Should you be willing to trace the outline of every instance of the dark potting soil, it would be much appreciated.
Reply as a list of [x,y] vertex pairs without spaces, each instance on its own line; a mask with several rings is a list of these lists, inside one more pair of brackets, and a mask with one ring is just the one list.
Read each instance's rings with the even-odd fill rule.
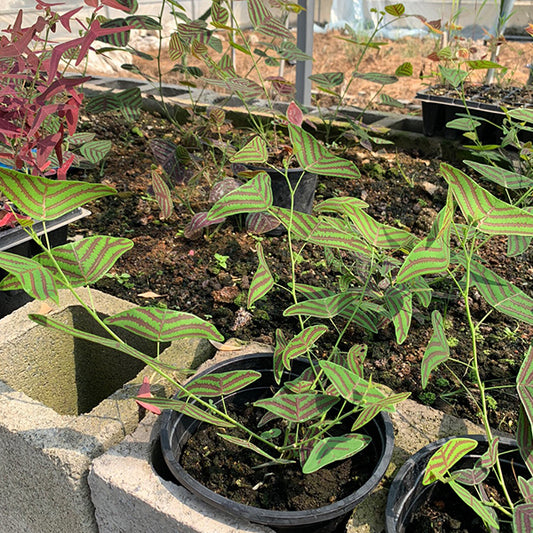
[[[491,104],[498,108],[502,106],[515,107],[525,106],[530,108],[533,97],[533,86],[528,85],[520,87],[504,87],[496,85],[482,85],[468,84],[464,86],[464,92],[466,100],[469,101],[487,104]],[[428,94],[434,95],[445,96],[456,99],[462,99],[460,91],[447,86],[436,86],[428,88]]]
[[[302,474],[299,462],[282,465],[271,464],[261,467],[269,460],[251,451],[228,442],[216,434],[225,430],[211,426],[202,426],[185,445],[180,462],[190,475],[210,490],[239,503],[266,509],[282,511],[298,511],[319,508],[343,499],[361,487],[371,476],[376,464],[377,456],[375,448],[370,444],[363,450],[351,458],[330,465],[312,474]],[[259,409],[246,408],[238,417],[240,422],[252,428],[262,414]],[[272,423],[260,429],[266,430],[272,427]]]

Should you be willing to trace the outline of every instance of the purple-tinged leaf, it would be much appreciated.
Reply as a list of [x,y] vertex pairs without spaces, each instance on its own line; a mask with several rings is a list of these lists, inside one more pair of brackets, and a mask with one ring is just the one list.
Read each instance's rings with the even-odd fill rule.
[[158,138],[156,138],[150,141],[150,146],[155,159],[162,167],[173,183],[179,184],[185,182],[185,174],[178,158],[177,147],[173,142]]
[[411,322],[412,316],[412,293],[409,289],[399,286],[391,286],[386,289],[384,297],[386,306],[390,313],[395,330],[397,343],[402,344],[407,337]]
[[[510,235],[507,241],[507,251],[506,253],[508,257],[515,257],[523,254],[527,250],[530,245],[532,241],[532,237],[526,237],[522,236]],[[533,213],[533,210],[530,208],[525,209],[530,213]]]
[[421,365],[421,383],[423,388],[426,389],[431,372],[441,364],[445,362],[449,359],[449,347],[445,336],[443,319],[441,314],[438,310],[434,310],[431,317],[432,318],[433,332],[425,351]]
[[323,415],[334,405],[338,402],[338,398],[324,394],[304,393],[299,394],[280,394],[273,397],[255,401],[253,405],[256,407],[261,407],[283,419],[293,423],[302,423],[312,419],[317,418]]
[[105,185],[78,181],[54,180],[37,176],[31,176],[6,168],[0,168],[0,190],[10,200],[25,214],[36,220],[47,221],[56,219],[89,202],[105,196],[116,194],[115,190]]
[[130,26],[135,29],[146,30],[159,30],[163,28],[158,21],[149,16],[145,15],[133,15],[125,18],[126,23]]
[[533,479],[531,478],[528,480],[520,476],[518,478],[518,484],[522,498],[524,499],[525,503],[533,504]]
[[221,373],[213,373],[194,379],[185,385],[188,392],[199,397],[214,398],[226,395],[232,394],[250,385],[256,381],[261,377],[261,373],[253,370],[237,370]]
[[229,19],[229,11],[224,7],[217,3],[213,3],[211,7],[211,16],[212,22],[215,27],[225,26]]
[[284,367],[288,370],[291,368],[290,363],[291,360],[308,352],[322,335],[328,330],[328,327],[324,325],[315,325],[307,327],[289,341],[282,355],[283,363]]
[[245,164],[250,163],[254,163],[258,164],[266,162],[268,158],[267,147],[266,143],[261,136],[257,135],[250,140],[245,146],[229,159],[233,163],[241,163]]
[[[123,48],[128,45],[130,37],[130,32],[129,25],[124,18],[116,18],[118,19],[107,20],[101,24],[101,29],[113,29],[118,30],[111,33],[107,33],[101,34],[95,38],[97,40],[118,48]],[[125,28],[121,31],[119,30]]]
[[216,128],[221,128],[224,124],[226,116],[225,110],[219,107],[215,107],[210,109],[208,114],[209,120]]
[[258,267],[256,272],[253,277],[250,287],[248,295],[247,307],[249,308],[259,299],[263,297],[271,290],[274,285],[274,281],[264,256],[262,245],[258,242],[257,247]]
[[531,475],[533,476],[533,434],[531,425],[523,406],[520,406],[516,432],[516,438],[520,454]]
[[296,394],[309,392],[312,388],[316,377],[314,372],[312,368],[308,366],[300,376],[294,380],[284,382],[284,387],[291,392]]
[[158,172],[153,169],[151,173],[152,177],[152,187],[158,204],[161,210],[161,218],[166,219],[172,215],[174,207],[169,187]]
[[443,444],[432,456],[427,464],[424,477],[422,481],[423,485],[428,485],[443,478],[457,462],[477,446],[476,440],[461,437],[452,439]]
[[480,466],[475,466],[474,468],[454,470],[453,475],[455,481],[463,485],[470,486],[474,486],[478,485],[484,481],[488,476],[490,472],[490,468],[484,468]]
[[254,234],[259,235],[266,233],[280,226],[280,222],[276,217],[265,212],[259,212],[257,213],[252,213],[247,215],[246,222],[246,227],[249,232]]
[[212,324],[189,313],[153,307],[137,307],[119,313],[105,319],[106,324],[118,326],[145,338],[158,342],[171,342],[178,339],[187,338],[201,338],[216,341],[223,341],[223,337]]
[[514,510],[513,517],[513,533],[530,533],[533,529],[533,504],[529,503],[521,504],[516,506]]
[[[58,303],[57,285],[52,273],[36,261],[28,258],[7,252],[0,252],[0,267],[10,273],[18,281],[16,289],[20,287],[33,298],[39,300],[43,300],[50,297],[54,302]],[[0,281],[0,290],[11,290],[7,284],[9,281],[9,276]]]
[[209,202],[215,203],[221,198],[227,194],[239,188],[243,183],[233,178],[226,178],[214,184],[210,192],[209,198]]
[[453,215],[453,208],[448,198],[446,206],[440,211],[427,237],[418,243],[409,254],[406,258],[397,275],[396,282],[403,283],[420,276],[442,272],[447,269],[450,261],[450,248],[451,226]]
[[266,172],[259,172],[256,176],[247,183],[235,190],[227,194],[213,205],[208,215],[208,221],[241,213],[260,212],[268,210],[272,205],[273,200],[270,182],[270,178]]
[[327,437],[319,441],[314,446],[305,463],[302,468],[302,473],[307,474],[314,472],[327,465],[340,460],[344,460],[354,455],[362,450],[371,442],[371,438],[367,435],[355,434],[348,434],[338,437]]
[[175,399],[157,398],[144,399],[143,397],[142,401],[158,407],[162,409],[168,409],[176,411],[197,420],[219,427],[224,427],[229,428],[234,427],[233,423],[227,420],[218,417],[200,408],[194,404]]
[[300,165],[304,170],[319,175],[346,178],[351,179],[359,177],[360,173],[354,163],[333,155],[311,135],[300,127],[289,123],[289,134],[294,150],[294,154]]
[[[44,252],[32,258],[49,271],[55,278],[56,286],[64,287],[63,274],[68,280],[69,284],[73,287],[81,287],[94,283],[103,277],[112,267],[121,255],[133,247],[133,242],[129,239],[106,236],[92,236],[79,241],[56,247],[52,250],[53,260]],[[19,279],[11,274],[2,279],[0,286],[3,290],[11,290],[21,288]],[[61,270],[61,274],[57,269],[56,264]]]
[[489,526],[499,530],[499,526],[496,514],[492,508],[484,505],[482,501],[477,498],[461,485],[452,480],[453,481],[449,481],[449,485],[460,498],[483,520],[483,522]]
[[289,122],[297,126],[301,126],[304,118],[302,111],[294,101],[291,101],[287,109],[287,118]]
[[492,439],[492,440],[488,449],[480,458],[480,466],[485,469],[490,469],[495,465],[498,458],[498,446],[500,438],[497,436]]
[[360,377],[363,378],[364,373],[363,368],[364,361],[366,357],[368,349],[367,345],[360,344],[356,344],[351,347],[348,352],[346,361],[349,369],[354,373]]
[[288,342],[283,333],[281,329],[277,328],[275,332],[275,346],[273,354],[273,371],[276,383],[279,385],[281,382],[282,375],[284,371],[283,354],[287,346]]
[[533,186],[533,180],[525,175],[507,170],[502,168],[473,161],[465,161],[466,164],[481,174],[484,179],[488,180],[508,189],[518,189],[529,188]]
[[477,184],[463,172],[447,164],[441,164],[441,172],[448,184],[467,221],[473,221],[479,231],[491,235],[514,235],[533,236],[533,214],[500,200]]
[[382,93],[380,95],[380,104],[386,106],[394,107],[399,108],[405,108],[406,104],[386,94]]
[[184,237],[188,239],[194,240],[200,238],[203,232],[203,229],[209,226],[219,224],[225,221],[227,219],[224,217],[212,220],[207,220],[208,212],[199,212],[194,215],[189,223],[184,230]]

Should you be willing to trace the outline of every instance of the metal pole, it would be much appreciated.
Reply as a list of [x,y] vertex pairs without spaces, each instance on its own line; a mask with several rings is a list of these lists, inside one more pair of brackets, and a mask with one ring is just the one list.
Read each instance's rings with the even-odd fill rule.
[[[305,53],[311,56],[313,55],[313,38],[314,8],[315,0],[298,0],[298,4],[304,8],[298,15],[297,20],[297,47]],[[311,102],[311,82],[308,78],[312,72],[312,60],[305,61],[297,61],[296,66],[296,101],[304,106],[309,106]]]

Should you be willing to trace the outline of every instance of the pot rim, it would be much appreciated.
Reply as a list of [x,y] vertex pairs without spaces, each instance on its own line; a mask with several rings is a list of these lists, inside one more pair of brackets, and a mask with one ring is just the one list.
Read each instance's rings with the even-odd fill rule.
[[[375,424],[382,438],[382,451],[371,477],[357,490],[341,500],[319,508],[300,511],[280,511],[264,509],[235,502],[208,489],[194,478],[190,476],[173,455],[169,445],[170,437],[168,426],[173,411],[165,410],[162,415],[161,432],[161,445],[164,458],[175,477],[176,481],[208,503],[222,510],[247,519],[253,522],[278,526],[289,526],[297,522],[302,525],[331,520],[345,514],[355,507],[366,495],[370,494],[384,476],[390,462],[394,446],[394,432],[390,416],[382,411],[371,423]],[[227,365],[255,359],[272,358],[272,353],[256,353],[236,357],[214,365],[208,369],[195,375],[193,379],[221,370]],[[183,416],[177,412],[178,417]]]

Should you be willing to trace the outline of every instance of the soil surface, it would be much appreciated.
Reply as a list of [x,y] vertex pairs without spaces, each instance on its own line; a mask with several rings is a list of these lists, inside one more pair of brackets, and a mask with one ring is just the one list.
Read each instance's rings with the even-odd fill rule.
[[[97,288],[141,305],[159,305],[196,314],[211,321],[224,336],[273,344],[275,328],[281,328],[288,337],[300,331],[296,319],[283,317],[283,310],[293,302],[285,290],[276,286],[267,297],[257,301],[252,309],[245,309],[248,290],[257,266],[256,250],[258,238],[244,231],[242,219],[236,218],[210,228],[197,240],[186,239],[183,234],[194,213],[208,209],[211,186],[225,175],[232,176],[229,164],[218,171],[211,159],[220,155],[216,150],[193,148],[191,132],[202,125],[189,125],[182,131],[165,121],[144,112],[132,128],[114,115],[85,118],[84,127],[96,133],[98,139],[112,139],[113,149],[102,168],[78,172],[72,177],[103,182],[116,188],[119,193],[88,205],[93,215],[70,227],[72,237],[106,234],[127,237],[134,241],[135,247],[119,260],[109,275],[97,283]],[[320,178],[315,201],[338,196],[353,196],[368,202],[367,212],[381,222],[410,230],[420,236],[426,234],[446,198],[446,185],[438,170],[440,161],[424,159],[416,154],[398,153],[394,150],[370,152],[347,141],[337,153],[354,161],[362,176],[354,180]],[[365,375],[398,391],[411,391],[413,399],[429,404],[450,413],[477,421],[477,407],[456,382],[459,377],[475,390],[462,366],[451,363],[449,369],[442,367],[434,374],[426,390],[420,386],[420,362],[431,334],[430,310],[415,305],[410,333],[403,345],[396,344],[393,327],[389,324],[374,335],[357,327],[350,327],[339,349],[346,351],[355,343],[365,343],[369,346],[365,366]],[[490,312],[480,327],[480,356],[485,379],[492,385],[491,422],[502,431],[514,431],[518,409],[516,391],[512,386],[524,354],[531,341],[532,329],[496,312]],[[168,220],[160,220],[160,208],[150,193],[153,159],[148,142],[155,137],[164,137],[191,148],[192,158],[186,166],[187,184],[171,184],[175,212]],[[464,312],[455,289],[449,285],[436,283],[434,301],[446,314],[446,332],[454,359],[466,361],[470,355]],[[530,296],[533,289],[532,250],[513,260],[506,258],[506,241],[496,238],[490,241],[487,256],[488,265],[499,275],[514,282]],[[322,247],[306,246],[300,253],[295,275],[301,283],[336,289],[342,272],[327,262]],[[261,241],[267,262],[276,279],[286,286],[290,274],[287,252],[287,235],[276,237],[261,237]],[[474,291],[473,306],[476,319],[481,319],[490,309]],[[336,337],[333,332],[321,338],[319,349],[325,354]],[[232,139],[244,134],[227,125],[221,134]]]

